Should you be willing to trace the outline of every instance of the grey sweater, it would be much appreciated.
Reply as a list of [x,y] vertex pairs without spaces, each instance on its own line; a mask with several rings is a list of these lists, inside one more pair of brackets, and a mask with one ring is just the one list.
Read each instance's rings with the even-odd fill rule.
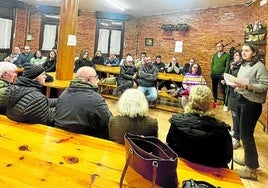
[[266,99],[266,96],[268,88],[268,73],[266,68],[264,64],[260,62],[258,62],[254,65],[252,66],[248,65],[251,63],[247,62],[241,66],[237,76],[237,78],[249,78],[249,85],[253,85],[254,89],[251,91],[244,89],[240,88],[236,88],[236,92],[243,95],[244,97],[253,102],[260,103],[265,103]]

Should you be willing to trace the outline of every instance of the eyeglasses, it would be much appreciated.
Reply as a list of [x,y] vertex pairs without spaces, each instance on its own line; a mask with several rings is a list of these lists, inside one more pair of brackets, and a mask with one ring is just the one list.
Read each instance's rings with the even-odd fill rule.
[[199,68],[197,66],[193,66],[193,68]]
[[97,79],[98,79],[98,75],[94,75],[96,76],[87,76],[89,77],[93,77]]

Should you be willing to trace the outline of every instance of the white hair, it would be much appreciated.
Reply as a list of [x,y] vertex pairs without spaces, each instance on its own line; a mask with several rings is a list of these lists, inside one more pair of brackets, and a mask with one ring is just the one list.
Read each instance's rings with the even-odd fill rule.
[[148,111],[148,103],[146,99],[144,94],[140,91],[137,89],[132,88],[128,89],[122,94],[117,103],[117,107],[120,114],[124,116],[127,116],[131,118],[138,117],[143,117],[147,115]]
[[8,71],[14,71],[18,68],[17,67],[15,64],[5,61],[1,61],[3,62],[0,62],[0,76],[3,76],[1,75]]

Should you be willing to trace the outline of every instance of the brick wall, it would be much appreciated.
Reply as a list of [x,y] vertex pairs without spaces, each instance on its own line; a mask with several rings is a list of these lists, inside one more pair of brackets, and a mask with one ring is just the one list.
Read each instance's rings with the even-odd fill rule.
[[[162,55],[164,62],[169,62],[173,56],[177,58],[182,65],[191,57],[194,57],[200,63],[205,77],[209,84],[211,83],[209,75],[210,73],[210,66],[212,55],[216,52],[215,43],[221,40],[225,43],[236,40],[224,49],[229,52],[230,47],[244,43],[244,32],[247,25],[256,21],[260,21],[268,27],[268,5],[259,6],[259,0],[251,6],[234,6],[201,10],[187,11],[179,13],[145,17],[138,19],[127,21],[125,27],[124,50],[123,57],[126,53],[130,53],[137,58],[141,51],[145,51],[154,59],[156,55]],[[95,12],[80,11],[78,18],[77,36],[76,57],[82,49],[88,49],[92,58],[94,51],[95,41],[96,23]],[[40,31],[41,18],[38,13],[30,15],[30,27],[29,32],[33,35],[34,40],[29,42],[25,40],[27,27],[27,17],[26,10],[17,10],[16,33],[14,41],[14,45],[24,46],[26,43],[33,48],[38,48]],[[168,35],[160,28],[164,24],[177,24],[179,23],[186,23],[190,25],[190,31],[183,35],[176,31]],[[183,41],[183,53],[174,53],[175,41]],[[267,114],[267,102],[264,106],[261,120],[268,125]],[[145,38],[153,38],[154,42],[153,46],[145,46]],[[268,55],[266,55],[266,62],[268,62]]]

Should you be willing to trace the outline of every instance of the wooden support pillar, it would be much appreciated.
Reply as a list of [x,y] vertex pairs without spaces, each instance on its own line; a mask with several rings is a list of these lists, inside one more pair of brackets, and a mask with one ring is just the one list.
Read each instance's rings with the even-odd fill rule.
[[59,34],[58,51],[57,61],[56,74],[56,79],[61,80],[69,80],[73,78],[74,63],[75,51],[75,46],[71,44],[70,43],[70,38],[74,36],[76,36],[76,32],[78,16],[78,0],[62,0],[60,14]]

